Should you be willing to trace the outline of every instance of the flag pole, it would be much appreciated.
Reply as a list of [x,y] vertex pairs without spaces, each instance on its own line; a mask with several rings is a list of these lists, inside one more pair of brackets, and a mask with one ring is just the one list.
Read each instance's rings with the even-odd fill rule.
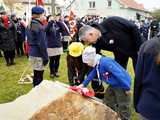
[[28,24],[31,17],[31,2],[32,1],[28,0],[28,11],[30,12],[26,12],[27,18],[26,20],[27,24]]

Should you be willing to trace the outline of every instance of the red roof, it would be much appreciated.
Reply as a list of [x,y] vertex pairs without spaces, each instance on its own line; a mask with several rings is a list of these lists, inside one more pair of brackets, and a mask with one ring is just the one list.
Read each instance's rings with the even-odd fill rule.
[[139,4],[134,0],[119,0],[121,4],[130,8],[131,8],[139,10],[145,10],[144,6],[142,5],[144,4]]

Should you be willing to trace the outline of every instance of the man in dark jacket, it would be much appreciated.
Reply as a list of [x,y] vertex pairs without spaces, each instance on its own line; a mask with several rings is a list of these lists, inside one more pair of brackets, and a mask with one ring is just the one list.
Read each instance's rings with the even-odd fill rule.
[[20,56],[24,55],[23,44],[23,43],[25,39],[24,32],[25,32],[25,28],[22,24],[21,22],[21,18],[18,18],[14,15],[12,15],[11,18],[13,21],[16,27],[17,36],[16,47],[16,52],[18,56]]
[[119,17],[111,17],[109,18],[104,20],[102,23],[98,24],[94,24],[91,26],[87,25],[81,28],[79,32],[79,39],[84,42],[89,44],[93,44],[94,48],[95,46],[98,53],[101,49],[106,50],[112,51],[113,52],[115,56],[115,60],[122,66],[126,69],[129,57],[131,57],[133,61],[134,69],[137,59],[137,53],[141,44],[142,44],[142,40],[138,29],[136,25],[123,18]]
[[64,35],[62,39],[63,49],[65,51],[67,51],[68,45],[71,40],[70,31],[69,17],[67,14],[64,18],[64,20],[62,19],[61,21],[63,24],[65,28],[64,32],[63,33]]
[[156,19],[152,19],[154,20],[151,22],[150,28],[151,32],[151,36],[150,37],[152,38],[156,36],[159,31],[158,28],[159,28],[159,24],[157,20]]
[[135,74],[134,96],[134,105],[136,112],[138,112],[140,115],[140,120],[160,120],[160,92],[159,94],[160,90],[160,38],[155,38],[157,37],[145,42],[141,47],[139,52],[137,64]]
[[48,61],[47,46],[47,44],[45,38],[45,32],[42,21],[43,20],[43,16],[44,10],[42,7],[38,6],[32,8],[32,19],[30,25],[28,27],[27,32],[27,36],[30,48],[29,51],[29,59],[33,68],[34,73],[33,82],[33,86],[39,85],[42,82],[43,78],[44,66],[47,65]]

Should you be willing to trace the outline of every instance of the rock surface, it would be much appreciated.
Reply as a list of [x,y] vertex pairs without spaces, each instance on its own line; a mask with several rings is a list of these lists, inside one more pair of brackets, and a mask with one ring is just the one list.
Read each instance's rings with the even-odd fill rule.
[[108,107],[103,104],[102,103],[89,98],[84,97],[76,93],[69,90],[68,89],[65,84],[54,82],[44,80],[40,85],[32,89],[29,93],[18,98],[14,101],[9,103],[1,104],[0,105],[0,120],[119,120],[117,114]]

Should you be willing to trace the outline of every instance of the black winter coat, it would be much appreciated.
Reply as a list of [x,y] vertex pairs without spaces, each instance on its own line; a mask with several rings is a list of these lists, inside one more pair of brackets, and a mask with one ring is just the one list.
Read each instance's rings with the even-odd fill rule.
[[93,24],[92,26],[100,30],[102,34],[102,36],[97,42],[94,46],[97,48],[97,51],[100,51],[101,49],[106,50],[108,50],[113,52],[115,52],[113,51],[122,53],[127,56],[132,56],[130,55],[136,54],[139,49],[139,48],[143,42],[142,38],[141,37],[140,33],[136,25],[133,23],[123,18],[119,17],[111,17],[109,18],[104,20],[102,23],[98,24]]
[[8,29],[4,27],[4,25],[1,21],[0,26],[0,49],[2,49],[4,51],[10,51],[14,50],[16,46],[15,47],[15,42],[17,39],[16,29],[14,23],[11,21],[10,21]]

